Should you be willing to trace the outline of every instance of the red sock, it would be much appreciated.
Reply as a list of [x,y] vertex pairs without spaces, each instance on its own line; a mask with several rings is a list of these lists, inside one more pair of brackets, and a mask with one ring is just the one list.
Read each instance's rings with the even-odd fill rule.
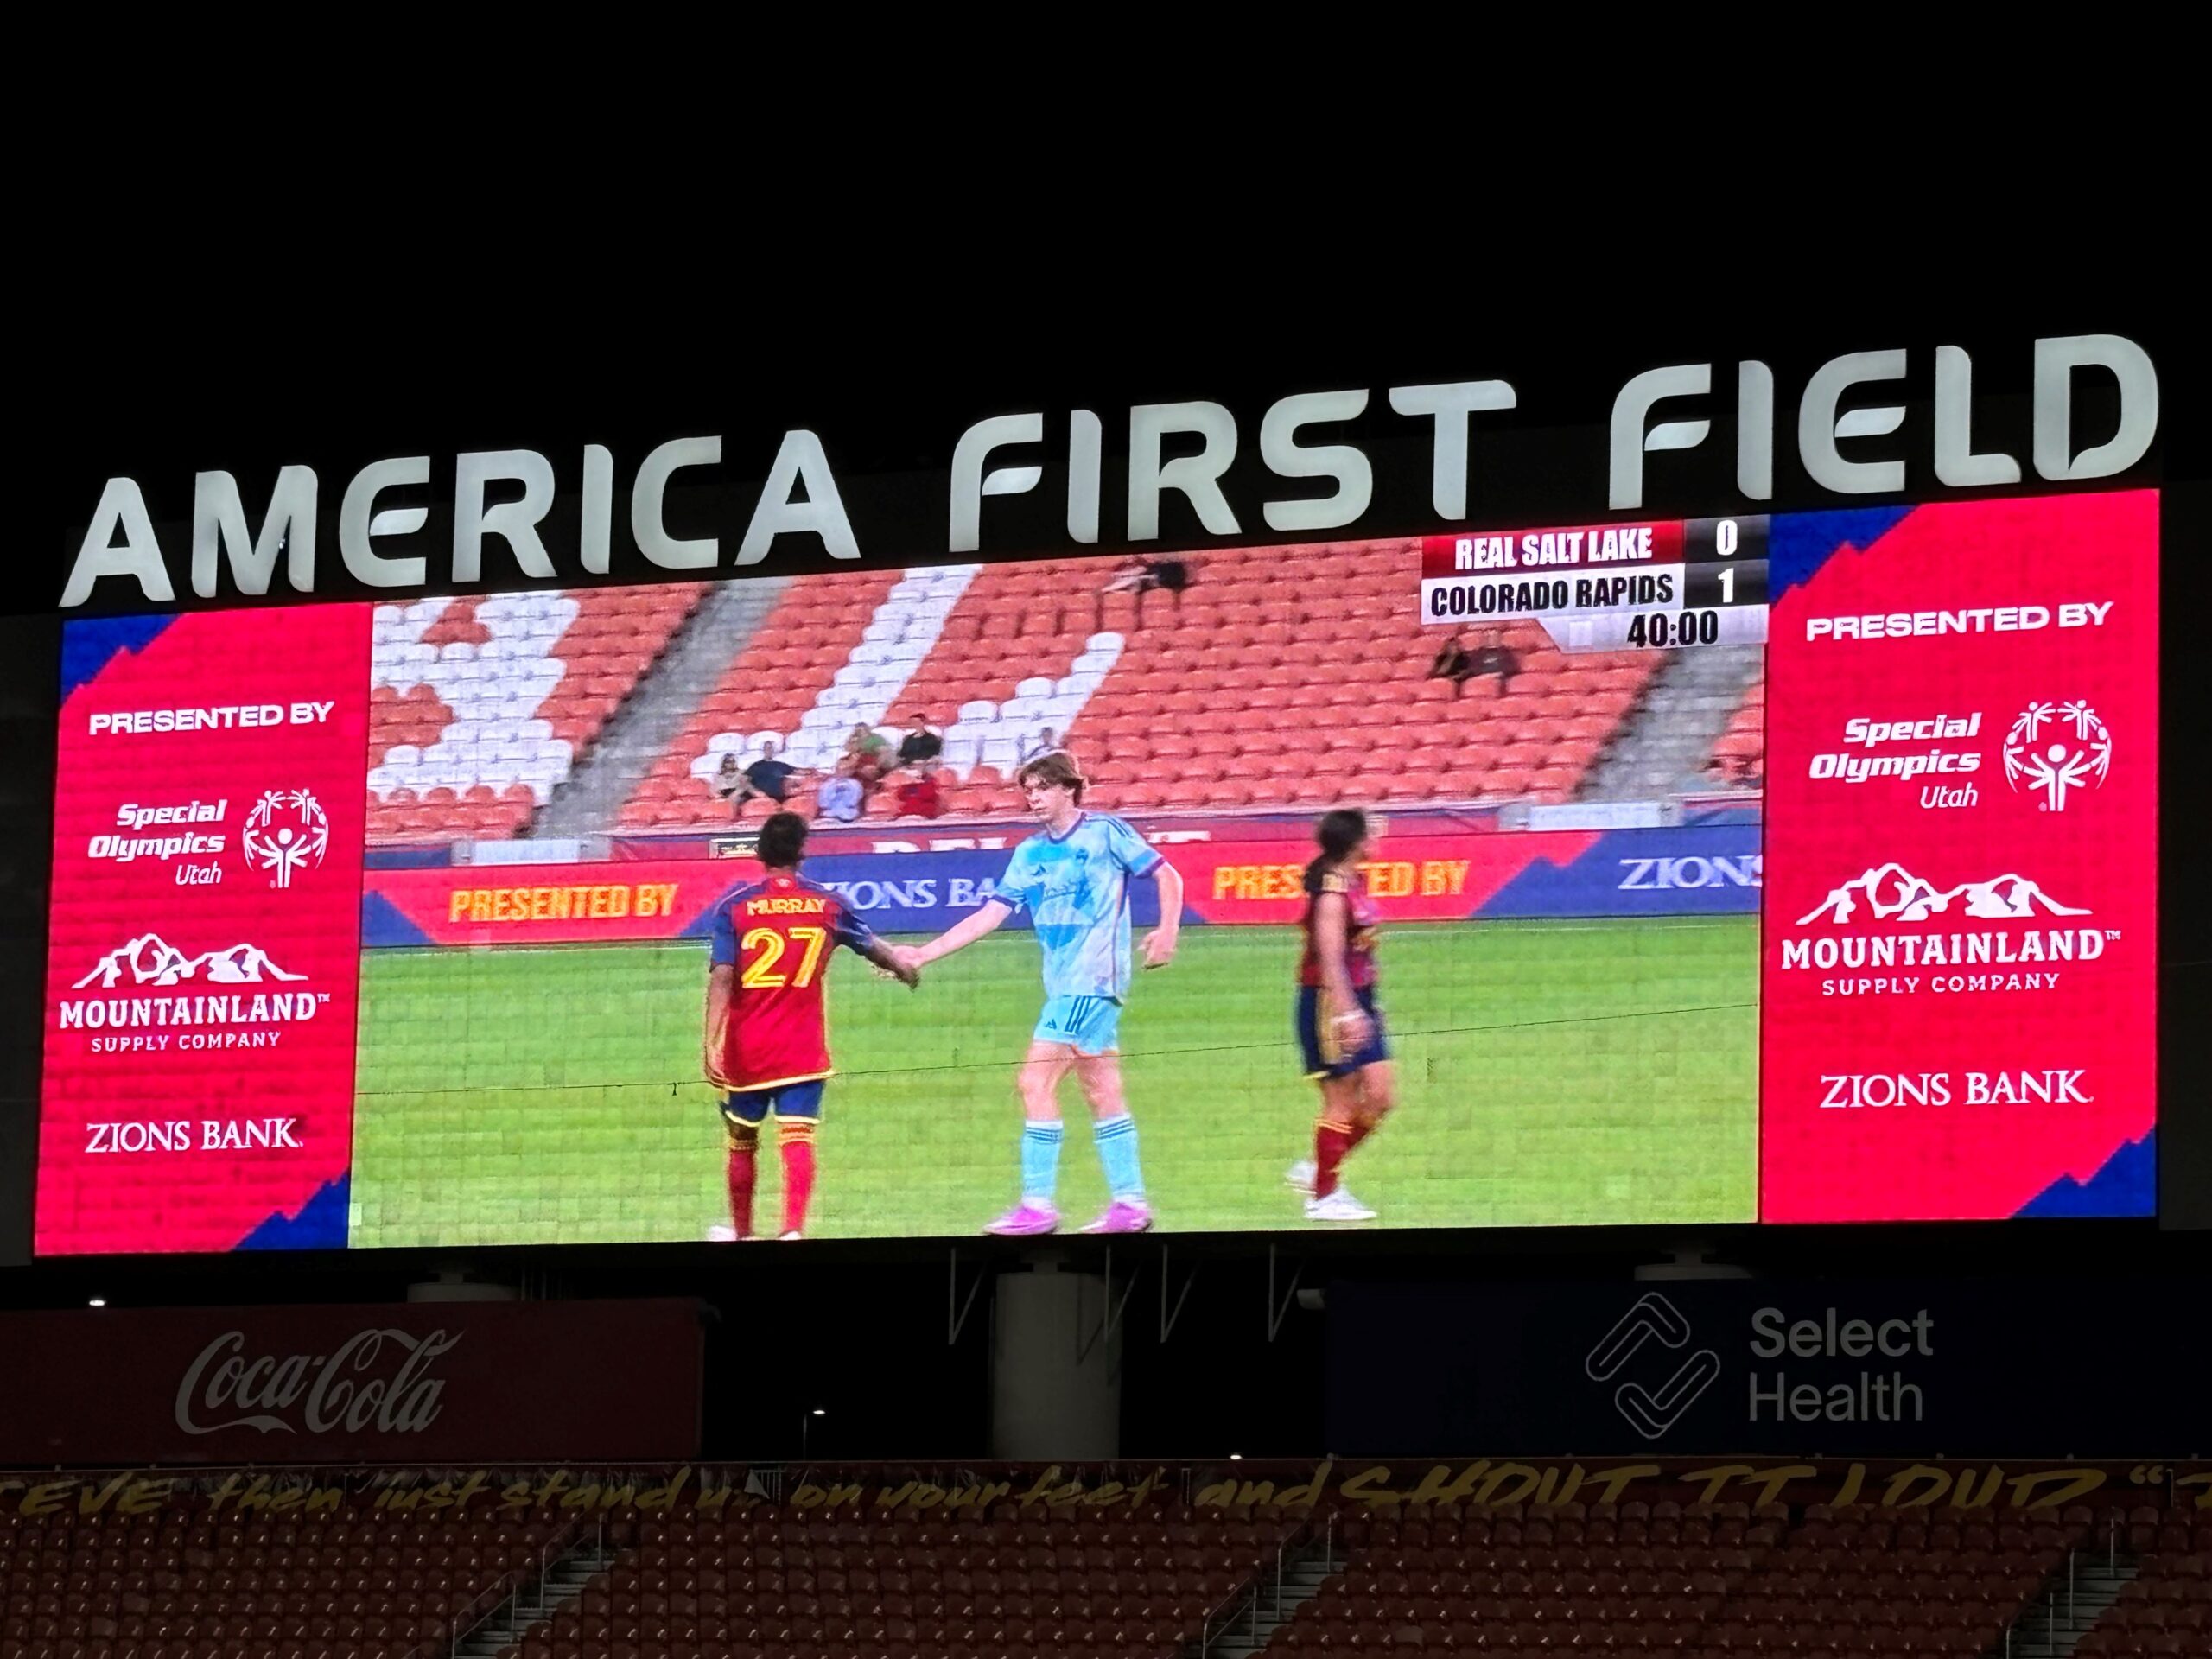
[[784,1233],[804,1231],[815,1174],[815,1159],[811,1124],[795,1121],[779,1126],[779,1145],[784,1176]]
[[734,1233],[740,1239],[751,1238],[753,1232],[753,1211],[757,1174],[756,1145],[750,1141],[741,1144],[733,1141],[729,1147],[728,1163],[728,1185]]
[[1348,1131],[1350,1138],[1344,1151],[1346,1155],[1359,1146],[1372,1133],[1379,1120],[1364,1120],[1355,1122]]
[[1337,1190],[1340,1166],[1357,1140],[1359,1130],[1325,1118],[1318,1121],[1315,1135],[1315,1171],[1313,1192],[1316,1198],[1327,1197]]

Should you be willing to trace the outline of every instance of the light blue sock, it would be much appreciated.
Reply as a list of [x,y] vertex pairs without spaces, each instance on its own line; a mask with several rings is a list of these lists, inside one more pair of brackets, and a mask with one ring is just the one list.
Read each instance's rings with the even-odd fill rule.
[[1027,1202],[1049,1209],[1054,1205],[1058,1161],[1064,1130],[1060,1122],[1026,1122],[1020,1141],[1020,1160],[1023,1196]]
[[1094,1122],[1094,1136],[1110,1193],[1117,1200],[1141,1204],[1144,1198],[1144,1185],[1141,1168],[1137,1134],[1133,1117],[1126,1112],[1116,1116]]

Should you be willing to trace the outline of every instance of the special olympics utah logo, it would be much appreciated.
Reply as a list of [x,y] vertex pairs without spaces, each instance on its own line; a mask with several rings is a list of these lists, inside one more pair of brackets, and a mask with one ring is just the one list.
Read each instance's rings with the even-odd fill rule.
[[[1714,1351],[1704,1347],[1690,1353],[1664,1382],[1651,1389],[1634,1381],[1620,1382],[1613,1395],[1618,1409],[1644,1439],[1656,1440],[1670,1429],[1721,1373],[1721,1361]],[[1655,1292],[1644,1294],[1586,1357],[1586,1372],[1594,1382],[1606,1382],[1615,1378],[1648,1342],[1656,1341],[1667,1351],[1678,1351],[1688,1347],[1693,1333],[1687,1319],[1668,1299]]]
[[288,890],[297,874],[320,866],[327,849],[331,830],[324,810],[312,794],[304,790],[264,791],[246,819],[240,843],[249,868],[267,871],[273,887]]
[[2039,810],[2063,812],[2074,793],[2102,785],[2108,772],[2113,743],[2107,727],[2085,700],[2033,702],[2014,721],[2002,747],[2006,781],[2016,792],[2024,785],[2043,798]]

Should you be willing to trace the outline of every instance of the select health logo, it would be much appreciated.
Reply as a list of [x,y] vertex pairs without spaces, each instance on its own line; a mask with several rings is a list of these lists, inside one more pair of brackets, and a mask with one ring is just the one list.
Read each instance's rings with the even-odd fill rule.
[[[1614,1404],[1626,1421],[1646,1440],[1657,1440],[1675,1426],[1722,1373],[1721,1359],[1712,1348],[1700,1348],[1688,1354],[1668,1377],[1650,1387],[1639,1381],[1623,1381],[1613,1390]],[[1619,1375],[1647,1344],[1656,1344],[1662,1349],[1676,1353],[1688,1348],[1694,1333],[1685,1316],[1664,1296],[1652,1291],[1643,1294],[1586,1356],[1585,1370],[1593,1382],[1606,1382]]]

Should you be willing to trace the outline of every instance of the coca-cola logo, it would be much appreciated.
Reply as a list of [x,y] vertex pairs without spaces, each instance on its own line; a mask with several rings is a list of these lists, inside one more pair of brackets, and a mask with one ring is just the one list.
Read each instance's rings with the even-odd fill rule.
[[[177,1388],[174,1409],[175,1424],[186,1434],[204,1435],[237,1427],[262,1432],[419,1433],[435,1422],[442,1408],[442,1381],[427,1375],[436,1360],[459,1345],[463,1338],[442,1329],[418,1334],[391,1328],[367,1328],[356,1332],[327,1355],[246,1356],[244,1332],[230,1330],[208,1343],[188,1365]],[[395,1357],[398,1363],[387,1375],[383,1370]]]

